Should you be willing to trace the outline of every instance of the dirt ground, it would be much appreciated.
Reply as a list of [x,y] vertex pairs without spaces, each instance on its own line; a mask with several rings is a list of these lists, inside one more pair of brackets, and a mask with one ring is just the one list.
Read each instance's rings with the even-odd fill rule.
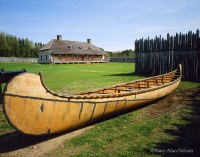
[[0,136],[0,157],[36,157],[43,156],[49,152],[55,149],[56,149],[63,144],[65,140],[70,139],[85,132],[87,130],[91,128],[93,126],[89,126],[69,133],[65,133],[61,134],[53,135],[46,137],[34,137],[22,135],[20,133],[16,132],[9,133],[2,136]]
[[[77,130],[71,132],[54,135],[42,137],[35,137],[22,135],[16,132],[13,132],[2,135],[0,135],[0,156],[7,157],[28,157],[43,156],[49,152],[50,152],[60,147],[61,147],[65,140],[70,139],[85,132],[87,130],[95,126],[90,126]],[[200,96],[200,87],[195,88],[186,90],[177,90],[162,100],[152,105],[148,106],[147,107],[147,111],[148,111],[151,118],[155,116],[159,116],[168,114],[172,114],[178,112],[182,105],[185,105],[189,103],[189,102],[199,98]],[[0,108],[0,113],[1,111],[1,106]]]

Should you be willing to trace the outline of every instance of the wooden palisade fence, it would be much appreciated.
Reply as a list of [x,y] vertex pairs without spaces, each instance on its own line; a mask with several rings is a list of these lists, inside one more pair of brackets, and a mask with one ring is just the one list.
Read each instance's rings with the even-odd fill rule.
[[196,81],[200,82],[200,41],[199,30],[197,30],[196,33],[189,31],[188,33],[184,34],[178,33],[177,32],[175,36],[169,36],[171,35],[167,34],[167,39],[161,38],[161,36],[157,37],[157,36],[153,39],[142,39],[144,38],[135,41],[136,61],[136,73],[140,75],[153,75],[162,74],[168,71],[170,71],[174,69],[179,65],[177,64],[182,64],[183,70],[183,79],[185,80]]
[[0,57],[0,62],[30,62],[37,63],[38,62],[38,58],[29,58],[15,57]]

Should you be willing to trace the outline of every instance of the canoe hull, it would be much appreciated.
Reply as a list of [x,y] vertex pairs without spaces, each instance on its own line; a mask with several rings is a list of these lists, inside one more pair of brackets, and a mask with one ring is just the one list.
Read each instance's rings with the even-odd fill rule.
[[8,82],[5,88],[3,96],[3,109],[6,117],[12,126],[17,130],[25,134],[34,135],[40,135],[57,133],[73,129],[82,126],[91,122],[112,114],[132,109],[148,103],[150,103],[162,98],[169,94],[177,88],[180,82],[180,79],[176,80],[173,84],[166,85],[162,87],[157,87],[151,91],[145,92],[128,94],[127,96],[109,97],[103,97],[99,99],[95,98],[85,99],[81,97],[77,99],[73,97],[61,97],[53,94],[47,91],[44,87],[41,80],[40,76],[35,74],[28,73],[24,73],[14,77]]

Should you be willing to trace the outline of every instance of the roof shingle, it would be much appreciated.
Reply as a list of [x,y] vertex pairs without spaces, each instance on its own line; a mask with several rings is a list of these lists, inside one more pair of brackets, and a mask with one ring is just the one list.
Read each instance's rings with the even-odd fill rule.
[[49,42],[38,51],[51,50],[52,52],[52,54],[78,54],[95,55],[103,55],[104,53],[105,52],[101,49],[90,43],[86,42],[73,41],[65,40],[61,40],[53,39]]

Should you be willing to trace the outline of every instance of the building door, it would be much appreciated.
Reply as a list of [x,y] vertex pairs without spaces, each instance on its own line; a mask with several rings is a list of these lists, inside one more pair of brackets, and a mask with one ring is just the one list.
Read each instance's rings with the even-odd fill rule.
[[84,55],[81,55],[80,58],[81,61],[84,61]]

